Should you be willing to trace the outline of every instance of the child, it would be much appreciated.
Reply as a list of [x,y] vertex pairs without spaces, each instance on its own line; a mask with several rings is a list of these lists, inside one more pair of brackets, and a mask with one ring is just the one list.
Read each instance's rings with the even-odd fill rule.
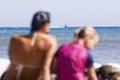
[[58,60],[57,67],[57,80],[85,80],[85,77],[84,70],[87,68],[89,79],[90,80],[98,80],[97,78],[93,64],[93,59],[91,55],[88,51],[88,50],[92,50],[98,42],[99,41],[99,37],[97,33],[94,28],[90,27],[86,26],[88,27],[83,27],[79,29],[75,32],[75,39],[72,43],[68,43],[61,46],[57,53],[57,62]]

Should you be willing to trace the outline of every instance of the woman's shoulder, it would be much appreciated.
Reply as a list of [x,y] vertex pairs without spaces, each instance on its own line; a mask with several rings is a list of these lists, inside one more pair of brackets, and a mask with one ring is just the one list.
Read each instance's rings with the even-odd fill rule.
[[55,36],[46,34],[43,34],[39,37],[41,37],[45,40],[43,41],[46,41],[51,44],[53,44],[57,43],[57,40]]
[[46,34],[42,34],[42,38],[43,37],[50,40],[56,40],[56,37],[55,36],[48,34],[50,35]]
[[24,42],[24,37],[22,36],[17,35],[13,35],[11,38],[10,42],[15,43],[19,43],[17,42],[22,43]]
[[18,35],[14,35],[11,37],[11,41],[15,41],[20,40],[20,36]]
[[57,42],[57,40],[55,36],[51,35],[50,34],[48,38],[51,43],[56,42]]

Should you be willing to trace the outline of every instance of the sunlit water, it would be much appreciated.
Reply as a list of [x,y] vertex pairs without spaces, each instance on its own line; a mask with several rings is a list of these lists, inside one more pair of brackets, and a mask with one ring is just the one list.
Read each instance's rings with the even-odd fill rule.
[[[100,41],[99,43],[93,51],[91,51],[92,54],[94,58],[95,62],[104,64],[107,63],[111,63],[109,62],[116,63],[120,63],[120,55],[119,57],[120,53],[120,28],[118,27],[114,28],[116,27],[99,27],[95,28],[99,34],[100,36]],[[16,34],[23,35],[29,34],[30,29],[28,28],[0,28],[0,58],[8,58],[8,51],[9,41],[12,35]],[[50,32],[50,34],[52,34],[56,36],[58,40],[59,44],[59,46],[66,42],[71,42],[73,40],[74,32],[77,28],[52,28]]]

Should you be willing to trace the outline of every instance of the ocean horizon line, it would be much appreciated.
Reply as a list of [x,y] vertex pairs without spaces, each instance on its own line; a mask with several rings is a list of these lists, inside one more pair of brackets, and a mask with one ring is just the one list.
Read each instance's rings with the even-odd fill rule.
[[[108,28],[106,27],[111,28],[119,28],[120,26],[92,26],[95,28]],[[63,27],[57,26],[59,27],[52,27],[52,26],[49,28],[78,28],[83,26],[73,26]],[[0,27],[1,28],[28,28],[28,29],[32,27],[24,27],[16,26],[18,27],[10,26],[12,27],[8,26],[10,27],[4,26],[5,27],[1,26]]]

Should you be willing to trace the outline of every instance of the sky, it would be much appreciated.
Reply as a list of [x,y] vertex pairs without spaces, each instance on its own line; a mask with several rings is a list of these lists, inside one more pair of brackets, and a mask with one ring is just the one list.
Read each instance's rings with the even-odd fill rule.
[[82,26],[86,25],[99,26],[120,26],[120,0],[1,0],[0,3],[0,27],[29,27],[31,23],[31,20],[35,12],[40,11],[40,10],[47,11],[51,13],[52,23],[51,21],[51,26],[59,26],[61,27],[65,25],[66,24],[69,26]]

